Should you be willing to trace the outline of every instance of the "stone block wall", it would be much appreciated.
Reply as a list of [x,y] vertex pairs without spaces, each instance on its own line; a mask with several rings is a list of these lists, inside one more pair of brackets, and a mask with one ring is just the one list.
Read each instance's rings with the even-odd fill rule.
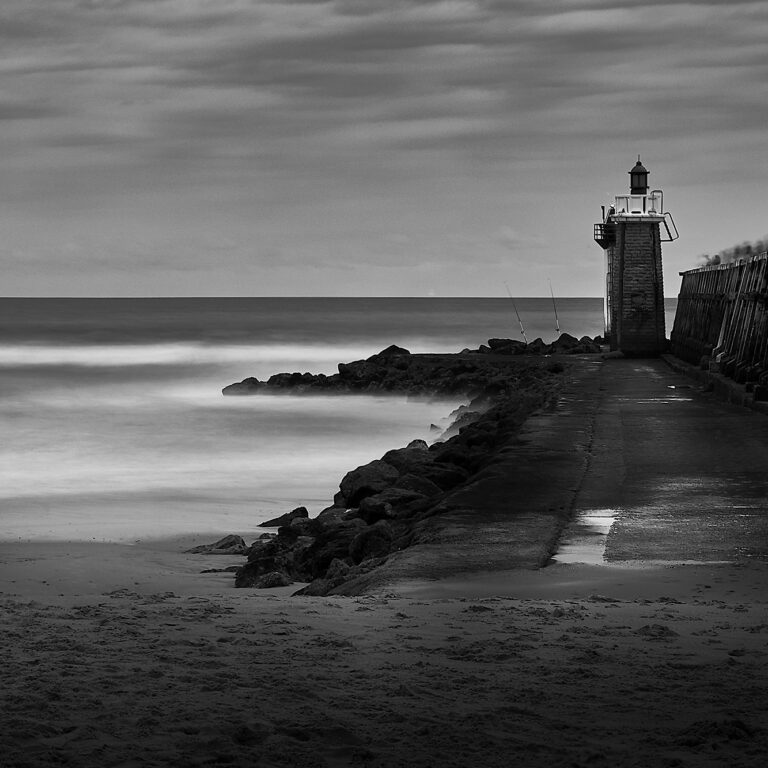
[[616,243],[609,250],[608,258],[611,265],[611,277],[609,285],[611,313],[611,347],[629,355],[646,356],[657,355],[665,350],[666,343],[660,234],[658,223],[646,221],[617,222]]

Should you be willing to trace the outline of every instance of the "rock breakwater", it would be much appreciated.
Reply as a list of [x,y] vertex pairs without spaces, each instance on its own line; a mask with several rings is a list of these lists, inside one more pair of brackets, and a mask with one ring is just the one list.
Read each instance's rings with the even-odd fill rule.
[[493,339],[478,349],[452,354],[414,354],[394,345],[365,360],[339,365],[339,374],[328,376],[305,373],[277,374],[264,383],[252,378],[223,389],[225,395],[245,395],[283,391],[294,393],[403,393],[420,396],[466,396],[471,402],[453,412],[454,425],[432,446],[419,439],[349,472],[342,479],[332,504],[314,518],[298,515],[287,517],[275,537],[257,540],[247,552],[247,562],[236,574],[236,587],[258,587],[293,581],[310,583],[298,593],[308,595],[334,594],[342,585],[379,567],[392,554],[413,545],[419,522],[440,514],[446,496],[470,484],[474,476],[483,469],[504,446],[511,444],[528,415],[555,402],[568,366],[567,358],[549,356],[552,352],[600,352],[599,340],[576,339],[565,334],[552,345],[519,345],[515,341]]
[[509,387],[508,369],[500,370],[500,358],[579,354],[600,352],[602,339],[585,337],[579,339],[564,333],[555,341],[548,344],[538,339],[528,344],[510,339],[491,339],[476,349],[465,349],[461,353],[445,354],[412,354],[406,349],[393,345],[366,359],[349,363],[339,363],[337,373],[332,375],[295,372],[277,373],[264,382],[252,376],[223,388],[222,393],[227,396],[248,395],[271,392],[331,394],[406,392],[410,395],[440,396],[465,395],[475,397],[483,393],[493,396]]

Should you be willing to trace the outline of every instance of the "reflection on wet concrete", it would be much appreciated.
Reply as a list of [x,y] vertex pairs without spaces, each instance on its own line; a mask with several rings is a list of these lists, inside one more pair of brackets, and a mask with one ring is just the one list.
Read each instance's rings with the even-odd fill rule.
[[662,360],[647,361],[607,360],[599,382],[605,394],[596,412],[583,480],[575,492],[572,522],[567,526],[553,561],[598,564],[718,563],[768,559],[768,420],[760,414],[716,401],[667,367]]
[[553,562],[562,563],[581,563],[597,565],[603,564],[607,539],[615,520],[615,511],[611,509],[589,510],[578,513],[574,521],[570,524],[557,552],[552,558]]

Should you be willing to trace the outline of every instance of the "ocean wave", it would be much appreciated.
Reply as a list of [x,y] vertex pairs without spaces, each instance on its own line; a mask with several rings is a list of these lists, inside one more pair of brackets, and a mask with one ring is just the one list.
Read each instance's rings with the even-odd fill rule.
[[254,362],[268,361],[277,363],[295,361],[328,362],[333,363],[364,358],[380,350],[359,346],[282,344],[278,345],[232,345],[189,343],[160,343],[155,344],[97,345],[40,345],[30,344],[0,345],[0,367],[76,366],[85,367],[117,367],[198,364],[223,364],[244,361]]

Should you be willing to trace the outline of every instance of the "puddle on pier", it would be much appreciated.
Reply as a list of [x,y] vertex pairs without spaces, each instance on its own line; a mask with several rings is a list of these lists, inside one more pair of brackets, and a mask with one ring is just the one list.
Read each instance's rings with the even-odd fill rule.
[[616,519],[617,511],[613,509],[600,509],[580,512],[566,530],[557,551],[551,559],[551,563],[581,563],[593,565],[603,565],[606,545],[608,535]]
[[[608,536],[620,512],[617,508],[580,511],[564,531],[558,550],[551,558],[547,565],[562,564],[578,564],[621,567],[642,567],[662,565],[715,565],[733,563],[733,559],[698,557],[691,558],[683,556],[672,558],[651,558],[645,557],[629,560],[604,560]],[[754,514],[738,512],[735,510],[747,509],[754,510],[753,505],[730,505],[730,509],[734,510],[733,519],[754,518]],[[653,521],[648,521],[647,526],[649,532],[654,526]],[[710,551],[714,554],[716,548],[711,546]]]

